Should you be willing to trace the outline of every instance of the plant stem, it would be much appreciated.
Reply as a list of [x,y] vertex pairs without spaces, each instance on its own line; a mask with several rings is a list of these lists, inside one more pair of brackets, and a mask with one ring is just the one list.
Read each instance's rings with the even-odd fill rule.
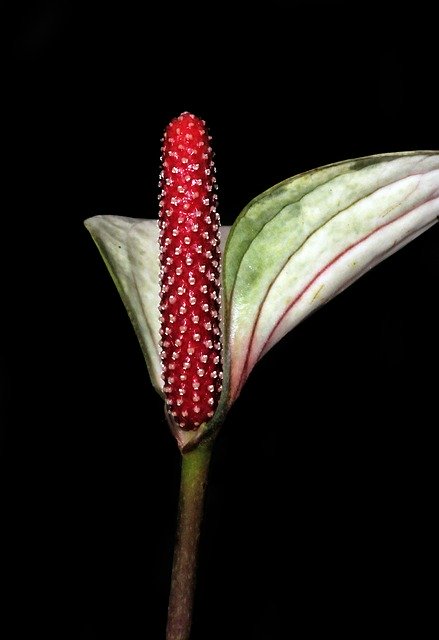
[[182,454],[181,482],[180,491],[179,510],[168,613],[167,633],[166,640],[189,640],[195,584],[198,543],[203,512],[204,497],[213,441],[204,441],[190,452]]

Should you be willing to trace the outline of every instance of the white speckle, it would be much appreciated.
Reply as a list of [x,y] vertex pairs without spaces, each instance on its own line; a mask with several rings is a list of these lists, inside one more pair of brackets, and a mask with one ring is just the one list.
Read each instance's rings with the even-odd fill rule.
[[196,405],[193,408],[193,409],[195,413],[199,413],[200,411],[200,407]]
[[205,302],[202,306],[202,310],[205,312],[208,312],[209,310],[209,305],[206,303]]
[[180,276],[182,273],[182,267],[177,267],[176,270],[176,275]]
[[187,245],[189,245],[191,241],[190,237],[186,236],[185,238],[184,236],[184,243]]
[[196,298],[194,297],[190,297],[190,299],[189,300],[191,305],[195,305],[196,303]]
[[191,257],[189,256],[187,256],[186,259],[186,263],[187,265],[191,265],[193,261]]
[[194,348],[192,347],[188,347],[187,350],[188,355],[190,356],[194,354]]
[[208,356],[207,355],[203,355],[200,357],[200,361],[205,364],[207,362],[208,358]]
[[197,342],[199,341],[201,336],[200,335],[199,333],[194,333],[193,335],[193,339]]
[[178,295],[183,295],[185,292],[185,288],[181,286],[179,287],[178,287],[177,291]]
[[192,398],[193,402],[198,402],[200,400],[200,396],[197,394],[193,394]]
[[187,311],[185,306],[183,305],[182,305],[179,310],[180,315],[184,315],[186,312]]
[[194,381],[192,384],[192,386],[194,390],[198,390],[200,386],[200,383],[198,381]]
[[198,370],[197,368],[197,374],[199,377],[203,377],[205,372],[203,369],[199,368]]
[[173,304],[176,302],[176,297],[172,295],[170,296],[169,297],[169,301],[172,305]]
[[215,398],[211,397],[208,400],[208,404],[212,406],[214,403],[214,399]]

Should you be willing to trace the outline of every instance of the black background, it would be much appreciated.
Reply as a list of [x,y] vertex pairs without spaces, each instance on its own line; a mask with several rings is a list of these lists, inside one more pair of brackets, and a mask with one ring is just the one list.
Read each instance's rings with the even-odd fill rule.
[[[439,148],[436,90],[438,57],[433,32],[434,19],[421,3],[383,15],[379,5],[349,3],[275,4],[232,9],[218,5],[144,5],[61,2],[12,3],[3,11],[3,40],[7,46],[3,76],[1,265],[2,299],[0,352],[2,503],[1,573],[4,586],[0,632],[4,640],[35,636],[78,640],[164,638],[178,489],[179,455],[165,423],[161,401],[152,390],[137,342],[117,293],[82,222],[86,217],[102,213],[155,218],[161,137],[168,120],[187,109],[207,120],[216,152],[222,222],[230,225],[249,199],[282,179],[323,164],[380,152]],[[344,637],[404,630],[419,638],[433,615],[433,596],[427,585],[432,563],[436,473],[438,228],[432,229],[378,267],[287,336],[254,370],[219,436],[212,465],[201,548],[192,640],[308,638],[328,631]]]

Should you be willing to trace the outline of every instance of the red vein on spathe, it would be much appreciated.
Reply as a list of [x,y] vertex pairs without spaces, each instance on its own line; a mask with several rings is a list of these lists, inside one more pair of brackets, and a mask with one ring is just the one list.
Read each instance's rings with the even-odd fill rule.
[[[329,262],[316,273],[316,274],[301,291],[288,306],[279,318],[268,335],[259,351],[259,356],[255,359],[255,363],[259,360],[260,356],[264,351],[271,338],[285,317],[300,300],[306,292],[322,274],[353,249],[358,246],[383,229],[397,222],[408,215],[412,214],[418,210],[422,206],[438,198],[436,190],[432,197],[427,198],[414,209],[407,211],[396,218],[381,225],[359,240],[350,245],[338,254]],[[250,372],[249,363],[249,357],[246,360],[245,372],[241,376],[237,388],[236,397],[239,393],[243,385],[243,381],[247,378]]]

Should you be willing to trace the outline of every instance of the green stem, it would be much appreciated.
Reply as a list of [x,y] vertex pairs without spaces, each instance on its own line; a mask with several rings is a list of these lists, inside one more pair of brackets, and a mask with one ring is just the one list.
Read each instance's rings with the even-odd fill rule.
[[191,624],[196,572],[197,552],[208,471],[212,448],[212,441],[206,441],[197,446],[194,450],[182,455],[182,461],[179,510],[169,604],[166,640],[189,640]]

